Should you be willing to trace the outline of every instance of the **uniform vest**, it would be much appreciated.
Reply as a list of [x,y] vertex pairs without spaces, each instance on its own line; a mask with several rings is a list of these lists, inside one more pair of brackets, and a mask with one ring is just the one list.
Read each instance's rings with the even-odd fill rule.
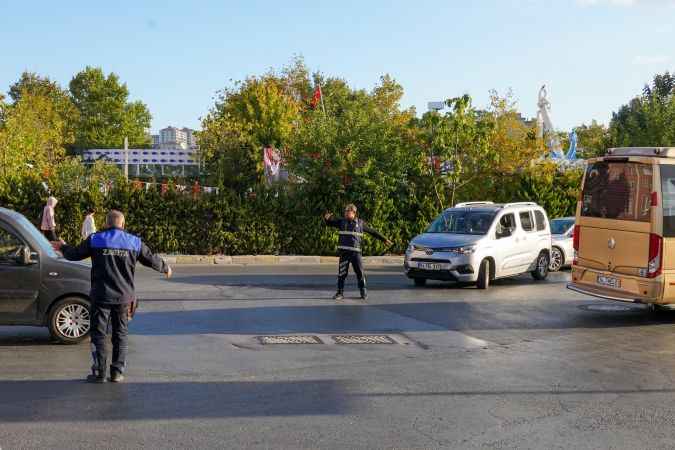
[[352,221],[342,219],[339,228],[338,250],[361,252],[361,244],[363,233],[363,221],[358,218]]

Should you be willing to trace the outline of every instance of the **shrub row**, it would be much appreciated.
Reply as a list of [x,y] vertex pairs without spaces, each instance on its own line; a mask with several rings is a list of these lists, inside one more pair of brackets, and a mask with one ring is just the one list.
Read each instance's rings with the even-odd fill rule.
[[[321,216],[328,209],[339,213],[346,202],[355,202],[359,207],[361,216],[393,241],[393,248],[387,249],[375,239],[366,239],[364,254],[402,253],[410,239],[424,229],[440,209],[429,193],[412,181],[387,190],[357,183],[339,192],[320,186],[297,185],[278,188],[261,187],[244,195],[222,189],[217,193],[196,197],[171,191],[163,195],[157,189],[136,189],[120,180],[104,195],[97,180],[89,179],[74,188],[72,182],[48,179],[50,188],[59,201],[56,210],[59,235],[68,242],[77,242],[82,219],[89,204],[97,208],[96,222],[100,226],[103,222],[105,211],[113,207],[126,213],[128,230],[139,235],[157,252],[185,254],[278,254],[323,255],[334,254],[338,234],[324,226]],[[459,197],[466,200],[487,199],[499,202],[520,201],[536,201],[547,210],[551,218],[573,214],[578,196],[579,171],[562,172],[542,166],[516,175],[491,178],[464,190]],[[0,205],[21,212],[37,225],[47,196],[40,176],[29,174],[0,179]]]

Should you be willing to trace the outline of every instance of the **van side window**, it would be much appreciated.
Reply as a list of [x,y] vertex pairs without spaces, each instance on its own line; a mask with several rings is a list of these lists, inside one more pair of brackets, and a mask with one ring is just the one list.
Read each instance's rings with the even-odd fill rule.
[[515,216],[512,214],[504,214],[500,219],[497,225],[496,230],[496,237],[497,239],[511,236],[515,230],[516,225],[515,222]]
[[675,237],[675,165],[664,165],[660,165],[661,178],[662,198],[663,224],[663,237]]
[[534,227],[533,224],[532,215],[530,211],[524,211],[519,213],[519,216],[521,224],[523,230],[528,232],[533,231]]
[[542,231],[546,229],[546,221],[544,215],[541,211],[537,210],[534,211],[535,216],[536,226],[537,231]]
[[6,265],[11,264],[12,265],[16,263],[16,258],[23,244],[21,240],[13,234],[2,228],[0,228],[0,264]]

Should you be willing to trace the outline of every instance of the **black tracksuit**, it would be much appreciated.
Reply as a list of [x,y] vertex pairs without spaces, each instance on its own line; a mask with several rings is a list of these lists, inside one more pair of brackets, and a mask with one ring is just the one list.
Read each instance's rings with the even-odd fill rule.
[[113,351],[111,369],[123,373],[126,364],[128,325],[128,305],[135,300],[134,283],[135,266],[137,262],[163,273],[168,272],[168,265],[158,256],[153,254],[149,248],[137,237],[117,228],[110,228],[91,235],[77,246],[62,245],[61,251],[67,260],[82,260],[90,256],[92,263],[91,276],[92,322],[91,329],[92,353],[94,360],[94,370],[101,374],[106,372],[107,355],[105,341],[109,323],[112,328],[112,337]]
[[343,293],[345,281],[348,274],[349,266],[351,264],[357,277],[359,289],[363,292],[366,287],[366,281],[363,271],[363,267],[361,251],[361,243],[364,232],[372,236],[383,241],[387,240],[384,236],[377,231],[367,226],[365,222],[358,218],[351,220],[343,218],[335,218],[331,217],[325,220],[327,225],[333,227],[338,228],[339,232],[338,250],[339,258],[338,282],[337,289],[338,293]]

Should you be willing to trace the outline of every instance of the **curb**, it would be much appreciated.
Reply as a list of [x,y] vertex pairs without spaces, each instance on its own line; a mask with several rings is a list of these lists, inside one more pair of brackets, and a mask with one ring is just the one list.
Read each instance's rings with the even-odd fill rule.
[[[333,256],[268,255],[239,255],[235,256],[225,255],[161,255],[164,260],[169,264],[176,265],[299,265],[338,264],[338,258]],[[403,256],[389,255],[391,256],[369,256],[363,257],[364,265],[368,266],[389,265],[403,265]]]

